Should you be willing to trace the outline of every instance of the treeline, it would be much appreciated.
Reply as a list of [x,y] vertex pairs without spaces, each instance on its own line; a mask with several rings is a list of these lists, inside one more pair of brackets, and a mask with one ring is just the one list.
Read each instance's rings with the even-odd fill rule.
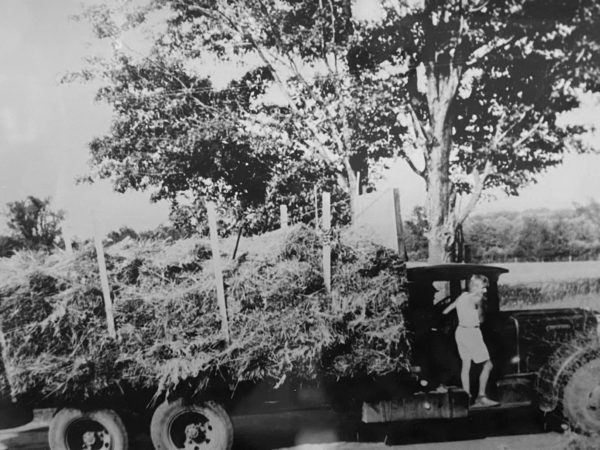
[[[555,210],[542,209],[519,212],[496,212],[473,216],[465,225],[463,232],[465,243],[468,247],[471,262],[542,261],[580,260],[597,259],[600,255],[600,203],[592,200],[585,205],[576,205],[571,209]],[[427,241],[425,237],[427,225],[423,207],[416,207],[411,218],[405,224],[407,249],[410,259],[415,261],[427,259]]]
[[[497,212],[473,216],[465,224],[463,235],[469,260],[474,262],[539,261],[583,260],[600,258],[600,203],[592,199],[586,205],[576,205],[571,209],[555,210],[541,209],[522,212]],[[60,225],[64,218],[64,212],[52,210],[49,198],[42,200],[31,196],[22,201],[8,203],[4,214],[9,233],[5,235],[0,234],[0,257],[9,257],[16,251],[23,249],[50,250],[56,247],[65,248]],[[427,259],[427,241],[426,234],[428,226],[424,208],[416,207],[404,225],[405,240],[409,261],[423,261]],[[138,232],[125,226],[106,234],[105,243],[115,243],[127,237],[134,239],[180,239],[190,236],[190,231],[171,225],[164,225],[152,230]]]
[[61,223],[66,215],[63,211],[51,209],[51,198],[41,199],[29,195],[25,200],[6,203],[4,213],[6,220],[7,234],[0,234],[0,257],[9,257],[16,251],[24,249],[37,250],[49,250],[57,246],[64,246],[61,229]]
[[[4,212],[6,228],[8,232],[0,233],[0,257],[9,257],[20,250],[52,251],[56,248],[65,248],[65,243],[62,231],[62,223],[65,217],[65,211],[52,209],[51,198],[40,199],[33,196],[29,196],[24,200],[6,203]],[[180,239],[192,236],[190,231],[167,225],[162,225],[154,229],[139,232],[127,226],[123,226],[117,230],[109,232],[104,239],[105,244],[116,243],[128,237],[134,239],[144,240],[149,239]],[[74,240],[71,244],[75,248],[87,241]]]

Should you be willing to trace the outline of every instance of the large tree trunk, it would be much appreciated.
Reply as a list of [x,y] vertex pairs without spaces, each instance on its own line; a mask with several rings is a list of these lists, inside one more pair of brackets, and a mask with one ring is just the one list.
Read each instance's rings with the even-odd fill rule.
[[455,227],[452,214],[452,189],[450,181],[450,154],[452,146],[452,103],[457,90],[460,73],[460,69],[451,67],[440,70],[433,62],[429,64],[428,77],[428,88],[427,95],[431,133],[428,144],[427,191],[427,214],[430,227],[428,235],[428,263],[441,263],[451,261]]
[[433,130],[433,142],[429,150],[430,154],[427,184],[427,216],[430,227],[428,235],[428,262],[433,263],[449,262],[451,258],[453,232],[449,223],[450,207],[449,203],[450,193],[449,166],[449,150],[451,145],[450,128],[441,124]]

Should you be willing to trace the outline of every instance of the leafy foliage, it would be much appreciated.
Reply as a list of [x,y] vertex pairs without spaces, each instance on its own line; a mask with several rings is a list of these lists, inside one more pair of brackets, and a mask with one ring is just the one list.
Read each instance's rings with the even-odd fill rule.
[[[392,153],[403,128],[395,122],[397,104],[389,95],[394,83],[364,78],[350,73],[346,57],[358,24],[354,21],[349,0],[322,1],[214,1],[194,3],[177,0],[156,0],[132,14],[129,3],[116,7],[88,7],[82,16],[93,24],[98,38],[115,42],[110,59],[90,59],[90,67],[78,75],[85,78],[100,77],[105,84],[98,92],[98,98],[111,104],[115,113],[111,132],[90,144],[97,176],[111,178],[116,189],[151,189],[154,199],[169,199],[176,225],[202,223],[204,199],[216,199],[229,217],[223,221],[226,229],[233,230],[243,215],[249,232],[273,229],[277,221],[275,212],[281,203],[287,205],[293,220],[308,221],[306,211],[313,206],[313,188],[331,191],[335,202],[346,203],[333,220],[347,223],[359,185],[369,187],[374,163]],[[134,54],[121,42],[132,29],[142,29],[152,18],[159,13],[162,24],[151,34],[148,53]],[[218,78],[205,69],[215,64],[233,73],[224,87],[213,85]],[[122,26],[116,26],[118,15],[125,16]]]
[[[232,230],[243,214],[250,223],[248,230],[271,229],[274,225],[272,211],[286,200],[294,220],[304,220],[312,186],[336,191],[339,201],[349,200],[344,212],[351,212],[360,185],[368,189],[380,159],[398,154],[426,181],[429,255],[434,260],[447,259],[457,227],[471,214],[484,190],[498,186],[513,195],[547,168],[559,164],[566,149],[586,150],[577,137],[583,129],[560,122],[561,114],[579,105],[581,92],[598,90],[599,68],[598,4],[591,0],[568,2],[563,0],[481,1],[382,1],[381,21],[363,21],[354,16],[351,0],[309,1],[283,0],[215,1],[153,0],[145,7],[90,7],[84,13],[101,39],[113,41],[112,58],[93,62],[80,76],[100,76],[106,83],[98,95],[116,109],[112,132],[94,142],[91,147],[98,176],[112,179],[117,189],[153,189],[154,197],[170,199],[177,224],[202,222],[202,198],[215,198],[230,215],[226,222]],[[127,34],[147,26],[158,17],[159,25],[152,29],[148,52],[134,54],[124,44]],[[232,72],[226,87],[215,87],[216,76],[206,69],[216,64]]]
[[591,202],[588,206],[579,206],[571,210],[553,211],[543,210],[520,213],[512,212],[493,213],[476,216],[465,225],[466,243],[471,244],[473,260],[487,262],[511,260],[517,258],[522,261],[544,261],[574,259],[595,259],[600,251],[600,223],[589,219],[587,209],[594,209],[595,202]]
[[397,95],[402,96],[404,123],[409,125],[408,138],[403,140],[400,154],[427,183],[428,199],[426,207],[431,231],[428,235],[430,246],[429,258],[437,261],[447,258],[453,242],[455,229],[468,217],[485,189],[499,187],[512,194],[535,179],[544,170],[559,163],[567,148],[585,149],[577,139],[581,128],[560,123],[560,114],[579,105],[581,91],[597,91],[600,68],[598,31],[599,5],[592,1],[573,2],[525,0],[517,2],[491,1],[453,1],[441,2],[426,0],[420,6],[413,2],[386,2],[381,22],[365,30],[352,55],[351,66],[356,70],[370,70],[374,77],[392,73],[399,78]]
[[60,223],[64,218],[64,212],[60,211],[53,211],[50,207],[50,197],[42,200],[30,195],[26,200],[21,201],[9,202],[7,205],[7,225],[13,234],[11,237],[4,237],[4,256],[11,254],[14,249],[23,248],[38,250],[49,250],[59,243],[61,235]]
[[[591,200],[586,204],[576,205],[573,209],[557,210],[531,210],[520,212],[505,211],[476,215],[467,220],[464,227],[465,244],[469,246],[471,261],[486,263],[512,261],[516,259],[520,261],[538,261],[587,260],[596,259],[600,253],[600,218],[597,214],[598,202]],[[428,226],[423,207],[416,207],[411,218],[405,222],[405,238],[409,259],[416,261],[423,261],[427,259],[427,240],[425,236]]]
[[8,257],[13,255],[15,251],[21,248],[22,246],[21,242],[17,239],[13,237],[9,236],[0,236],[0,257]]

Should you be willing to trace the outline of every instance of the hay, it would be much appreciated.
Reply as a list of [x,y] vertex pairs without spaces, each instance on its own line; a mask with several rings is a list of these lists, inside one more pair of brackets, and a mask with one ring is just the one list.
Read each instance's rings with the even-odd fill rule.
[[128,239],[105,249],[117,331],[117,340],[108,337],[98,271],[93,246],[86,246],[72,256],[60,252],[52,255],[24,252],[0,261],[0,319],[6,342],[4,364],[11,395],[22,399],[59,398],[63,401],[117,396],[128,390],[152,389],[158,396],[191,385],[197,390],[207,389],[216,381],[232,386],[245,381],[264,381],[276,386],[291,378],[306,380],[325,377],[343,378],[397,372],[408,368],[408,352],[402,311],[404,303],[403,267],[392,253],[348,234],[332,238],[332,299],[325,294],[321,272],[321,237],[308,227],[298,226],[242,241],[235,260],[230,259],[236,242],[231,239],[221,244],[231,336],[229,344],[222,337],[208,242],[198,238],[175,241],[136,241]]

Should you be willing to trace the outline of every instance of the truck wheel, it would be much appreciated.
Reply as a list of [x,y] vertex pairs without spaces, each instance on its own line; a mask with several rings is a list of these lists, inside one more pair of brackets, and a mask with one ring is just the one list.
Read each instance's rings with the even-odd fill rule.
[[208,449],[213,450],[230,450],[233,443],[233,427],[229,416],[220,404],[210,401],[199,404],[188,403],[181,398],[171,402],[165,401],[154,412],[151,423],[151,439],[156,450],[173,450],[177,449],[192,450]]
[[65,408],[58,411],[51,421],[48,436],[50,450],[128,450],[128,435],[121,419],[113,410],[105,409],[101,410],[83,411],[73,408]]
[[600,432],[600,359],[595,359],[583,365],[574,372],[564,389],[563,398],[563,413],[572,426],[577,429],[587,433]]

